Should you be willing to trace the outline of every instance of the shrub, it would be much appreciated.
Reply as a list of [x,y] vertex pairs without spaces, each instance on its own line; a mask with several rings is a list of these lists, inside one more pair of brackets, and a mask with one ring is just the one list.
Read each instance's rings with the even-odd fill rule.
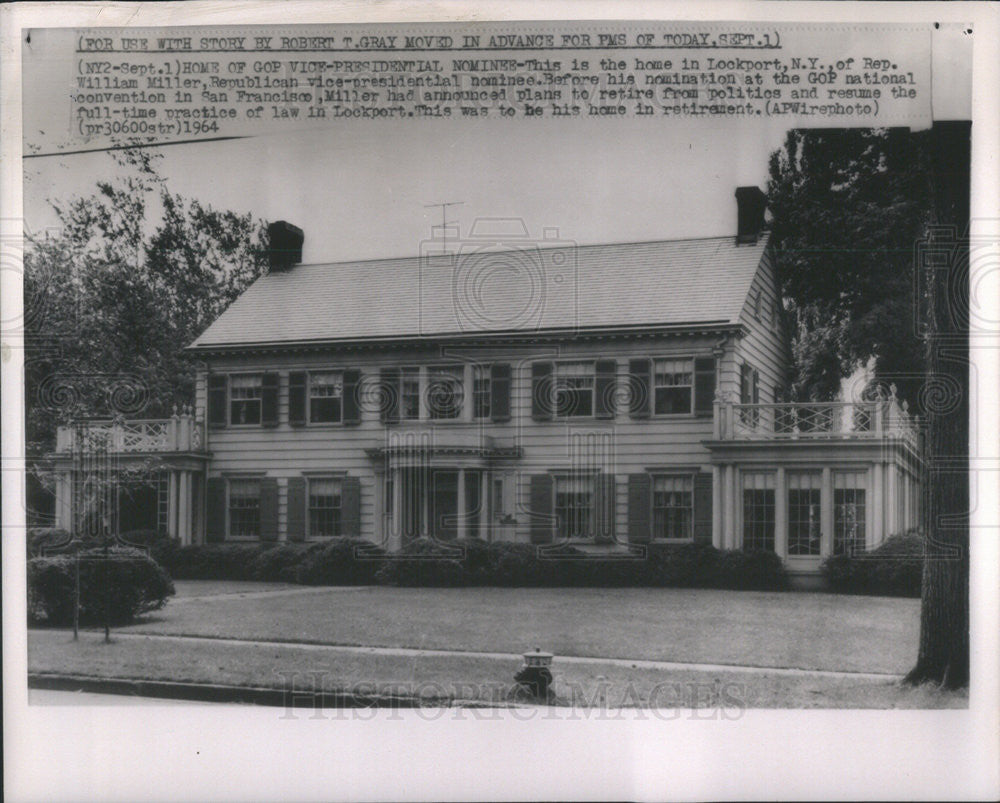
[[[104,623],[105,619],[105,603],[107,599],[110,625],[128,624],[138,616],[163,607],[168,596],[174,593],[173,583],[163,568],[141,551],[117,547],[110,550],[111,559],[104,560],[104,549],[90,549],[80,553],[80,600],[79,617],[82,624]],[[29,620],[57,626],[72,624],[74,610],[76,559],[68,555],[32,558],[27,565],[28,607]]]
[[311,585],[365,585],[374,583],[376,576],[384,564],[384,550],[372,543],[362,539],[344,537],[313,545],[301,553],[293,574],[295,582]]
[[647,548],[647,557],[643,569],[644,581],[650,585],[670,587],[711,587],[718,584],[721,552],[710,544],[686,544],[665,546],[653,545]]
[[840,555],[832,556],[823,562],[821,569],[831,588],[838,592],[917,597],[921,596],[924,545],[922,536],[914,529],[905,533],[893,535],[876,549],[855,555]]
[[124,532],[120,534],[120,540],[127,546],[138,548],[149,548],[159,541],[165,539],[163,533],[154,529],[141,529]]
[[72,539],[71,533],[63,529],[57,528],[29,528],[26,535],[26,556],[30,558],[44,556],[66,551]]
[[773,551],[759,550],[750,551],[736,550],[727,550],[720,553],[716,585],[720,588],[750,590],[785,590],[788,586],[788,577],[781,560]]
[[301,543],[287,543],[262,549],[252,561],[250,570],[254,579],[269,582],[294,582],[297,570],[311,548],[319,545],[312,545]]
[[260,544],[211,544],[179,546],[175,540],[162,539],[151,548],[152,556],[161,563],[173,579],[185,579],[250,580],[254,579],[254,561],[263,550]]
[[534,586],[544,585],[552,573],[551,564],[541,562],[537,555],[537,548],[531,544],[511,542],[492,542],[490,546],[490,563],[489,578],[484,584],[515,587]]
[[453,586],[465,584],[465,570],[460,559],[462,553],[458,547],[450,545],[446,546],[432,539],[420,538],[407,543],[400,552],[386,560],[384,566],[376,573],[379,582],[395,585],[424,587],[431,586]]

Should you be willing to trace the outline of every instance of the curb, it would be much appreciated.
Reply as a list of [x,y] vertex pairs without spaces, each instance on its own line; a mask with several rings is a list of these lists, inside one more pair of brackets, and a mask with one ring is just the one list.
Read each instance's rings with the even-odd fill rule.
[[27,685],[29,689],[84,692],[199,702],[250,704],[271,707],[316,709],[323,708],[377,708],[400,709],[439,707],[459,708],[484,708],[513,707],[511,703],[458,700],[448,697],[420,697],[407,695],[364,694],[346,691],[307,691],[298,689],[288,690],[266,687],[254,687],[116,678],[102,678],[93,676],[40,673],[28,673]]

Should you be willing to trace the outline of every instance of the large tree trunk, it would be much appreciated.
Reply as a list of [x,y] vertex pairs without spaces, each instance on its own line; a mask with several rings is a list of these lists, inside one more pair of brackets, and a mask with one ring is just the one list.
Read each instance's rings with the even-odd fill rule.
[[[961,688],[969,684],[969,374],[968,224],[969,218],[970,123],[938,123],[931,132],[936,226],[927,241],[928,253],[947,255],[947,261],[924,260],[915,267],[927,278],[925,325],[928,337],[927,414],[928,427],[924,450],[925,474],[926,555],[923,576],[920,643],[917,664],[905,678],[908,683],[935,682],[947,688]],[[944,388],[944,393],[933,400],[934,388]]]

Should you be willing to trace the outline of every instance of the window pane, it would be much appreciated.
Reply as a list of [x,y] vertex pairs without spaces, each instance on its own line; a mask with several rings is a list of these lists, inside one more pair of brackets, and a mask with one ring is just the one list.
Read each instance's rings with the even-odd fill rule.
[[340,481],[333,479],[309,479],[309,532],[311,536],[340,536],[341,495],[340,490]]
[[430,368],[428,374],[427,402],[430,419],[447,419],[458,418],[461,413],[463,401],[463,367]]
[[489,418],[491,414],[491,389],[490,370],[488,366],[474,366],[473,373],[474,382],[473,391],[473,397],[474,407],[473,414],[475,418]]
[[820,486],[821,476],[817,473],[789,473],[788,478],[788,555],[820,555]]
[[560,538],[589,538],[593,536],[591,521],[593,502],[593,477],[556,477],[556,512]]
[[259,494],[260,484],[258,480],[253,479],[237,480],[229,480],[229,536],[259,537],[260,529]]
[[593,398],[595,379],[595,370],[593,362],[580,362],[578,363],[557,363],[555,369],[555,414],[560,417],[589,417],[593,415]]
[[261,375],[239,375],[230,377],[230,424],[259,424],[261,419],[261,413],[262,379]]
[[415,420],[419,418],[420,399],[419,368],[411,367],[401,369],[401,392],[400,415],[403,420]]
[[343,380],[341,372],[310,373],[309,382],[310,404],[310,423],[336,423],[341,421],[343,385]]
[[692,537],[691,523],[693,516],[692,494],[693,482],[692,477],[674,476],[660,476],[653,479],[653,538],[687,539]]
[[853,554],[866,551],[866,491],[865,486],[866,472],[835,472],[834,477],[834,539],[833,548],[834,554]]
[[692,397],[693,365],[692,360],[673,360],[661,359],[654,362],[654,413],[659,414],[691,413]]

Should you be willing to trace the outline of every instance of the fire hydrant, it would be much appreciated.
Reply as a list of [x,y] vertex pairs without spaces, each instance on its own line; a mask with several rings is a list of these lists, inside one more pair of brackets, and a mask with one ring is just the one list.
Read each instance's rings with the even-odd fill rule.
[[549,699],[551,693],[550,688],[553,681],[553,676],[550,668],[553,658],[551,653],[540,651],[539,647],[533,652],[524,653],[524,663],[514,677],[515,681],[529,694],[536,699]]

